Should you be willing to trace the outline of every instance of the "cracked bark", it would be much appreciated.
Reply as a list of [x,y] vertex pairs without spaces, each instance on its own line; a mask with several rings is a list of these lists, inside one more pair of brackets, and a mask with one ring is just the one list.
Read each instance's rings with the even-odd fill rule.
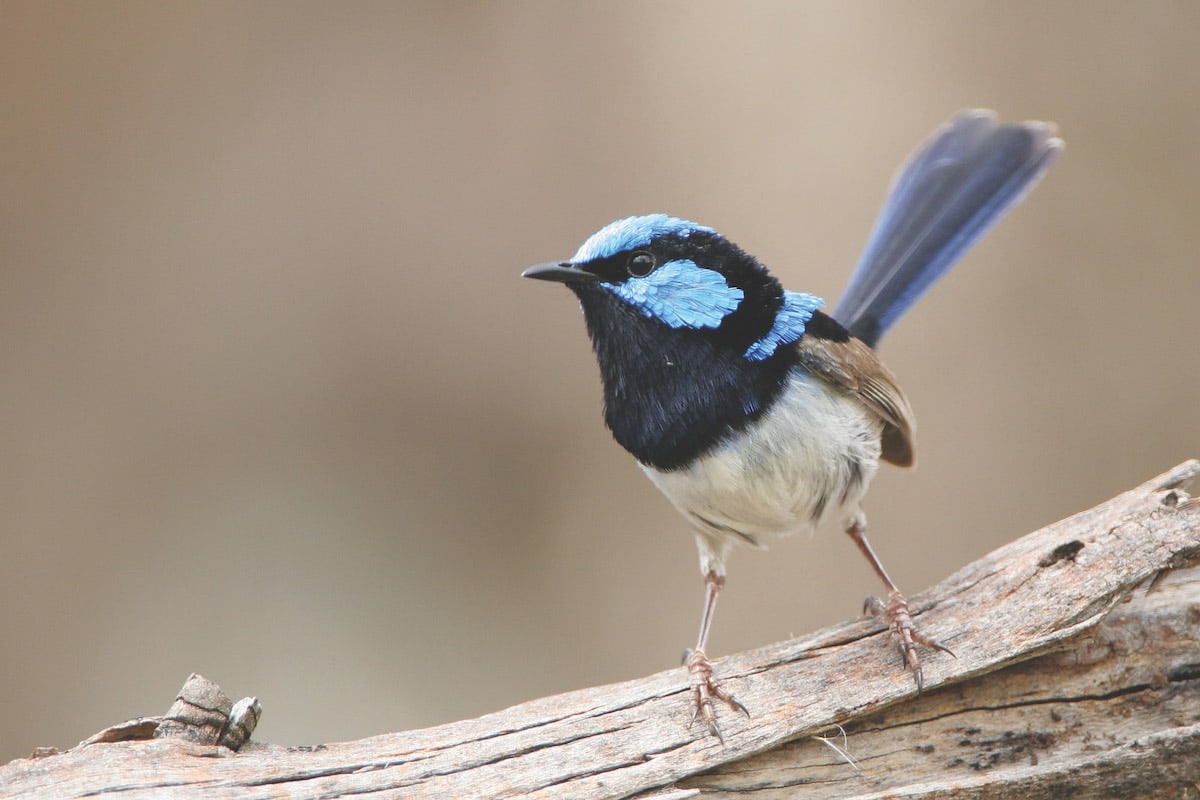
[[959,656],[926,659],[926,693],[918,697],[876,620],[864,618],[794,640],[719,660],[723,681],[752,710],[752,719],[722,716],[726,747],[687,723],[687,678],[681,668],[633,681],[544,698],[476,719],[345,743],[293,748],[250,742],[240,752],[178,740],[104,741],[0,767],[0,790],[8,798],[79,797],[119,790],[123,797],[328,797],[353,794],[386,797],[684,798],[691,797],[921,798],[1200,797],[1200,567],[1200,505],[1180,488],[1200,470],[1200,462],[1188,462],[1099,506],[1028,535],[988,555],[911,600],[923,628],[949,644]]

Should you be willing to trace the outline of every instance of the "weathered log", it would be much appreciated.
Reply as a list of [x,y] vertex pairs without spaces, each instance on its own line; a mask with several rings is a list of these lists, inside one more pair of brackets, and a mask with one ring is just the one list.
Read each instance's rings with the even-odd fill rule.
[[9,798],[81,797],[119,791],[122,797],[311,798],[350,794],[387,797],[585,798],[725,796],[842,798],[1181,797],[1200,790],[1200,584],[1200,504],[1181,488],[1200,471],[1200,462],[1189,461],[1135,489],[1006,545],[910,600],[923,630],[949,644],[958,658],[933,653],[925,658],[925,694],[919,697],[878,621],[866,618],[718,661],[723,681],[751,710],[752,718],[723,714],[724,747],[698,725],[688,728],[687,678],[680,668],[642,679],[543,698],[472,720],[341,743],[294,749],[251,742],[238,751],[175,739],[92,742],[63,753],[15,761],[0,768],[0,791]]

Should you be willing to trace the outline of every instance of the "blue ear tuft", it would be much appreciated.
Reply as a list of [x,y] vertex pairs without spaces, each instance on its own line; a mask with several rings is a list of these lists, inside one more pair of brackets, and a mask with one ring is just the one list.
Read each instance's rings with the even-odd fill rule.
[[620,283],[602,283],[603,287],[649,317],[654,318],[673,328],[718,328],[725,317],[737,309],[744,296],[742,289],[728,286],[724,276],[718,272],[700,267],[692,260],[674,260],[663,264],[645,277],[632,277]]
[[713,233],[713,229],[661,213],[630,217],[611,223],[595,233],[584,242],[570,261],[576,265],[599,259],[607,258],[625,251],[648,246],[654,238],[666,235],[677,235],[685,238],[696,232]]
[[744,354],[745,358],[752,361],[759,361],[768,358],[775,353],[779,346],[797,341],[804,333],[807,325],[816,310],[824,305],[824,300],[811,294],[794,292],[785,290],[783,304],[777,313],[771,330],[762,338],[750,346]]

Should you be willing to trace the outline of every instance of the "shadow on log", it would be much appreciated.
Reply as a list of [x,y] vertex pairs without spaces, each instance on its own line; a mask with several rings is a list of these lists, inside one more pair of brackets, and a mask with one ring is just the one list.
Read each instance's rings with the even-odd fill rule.
[[[459,798],[672,798],[925,798],[1200,797],[1200,561],[1200,503],[1182,489],[1200,470],[1192,460],[1114,499],[1021,538],[964,568],[927,592],[909,598],[924,630],[947,643],[959,656],[926,659],[926,693],[919,697],[880,624],[869,617],[719,661],[724,684],[751,708],[753,717],[723,716],[724,747],[698,726],[688,730],[687,677],[681,668],[638,680],[543,698],[473,720],[342,743],[296,749],[251,742],[240,750],[177,739],[90,741],[68,752],[18,760],[0,768],[0,789],[7,798],[81,797],[116,791],[124,798],[173,797],[236,798],[361,796]],[[146,721],[128,730],[154,730]]]

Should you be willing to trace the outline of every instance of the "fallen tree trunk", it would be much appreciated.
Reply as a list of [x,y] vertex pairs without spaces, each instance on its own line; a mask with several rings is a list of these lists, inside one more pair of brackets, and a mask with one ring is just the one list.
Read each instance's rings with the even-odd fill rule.
[[[688,729],[687,678],[681,668],[638,680],[543,698],[473,720],[342,743],[295,749],[251,742],[239,750],[178,739],[114,741],[116,734],[62,753],[15,761],[0,769],[0,787],[7,798],[81,797],[119,790],[123,797],[314,798],[349,794],[386,797],[487,798],[758,797],[920,798],[1183,797],[1200,785],[1200,568],[1200,503],[1181,489],[1200,469],[1193,460],[1099,506],[1030,534],[973,563],[926,592],[909,599],[923,629],[952,647],[959,657],[927,657],[922,697],[881,639],[889,633],[869,617],[786,642],[719,660],[723,683],[752,710],[752,718],[723,715],[724,747],[698,725]],[[146,723],[128,730],[155,730]]]

